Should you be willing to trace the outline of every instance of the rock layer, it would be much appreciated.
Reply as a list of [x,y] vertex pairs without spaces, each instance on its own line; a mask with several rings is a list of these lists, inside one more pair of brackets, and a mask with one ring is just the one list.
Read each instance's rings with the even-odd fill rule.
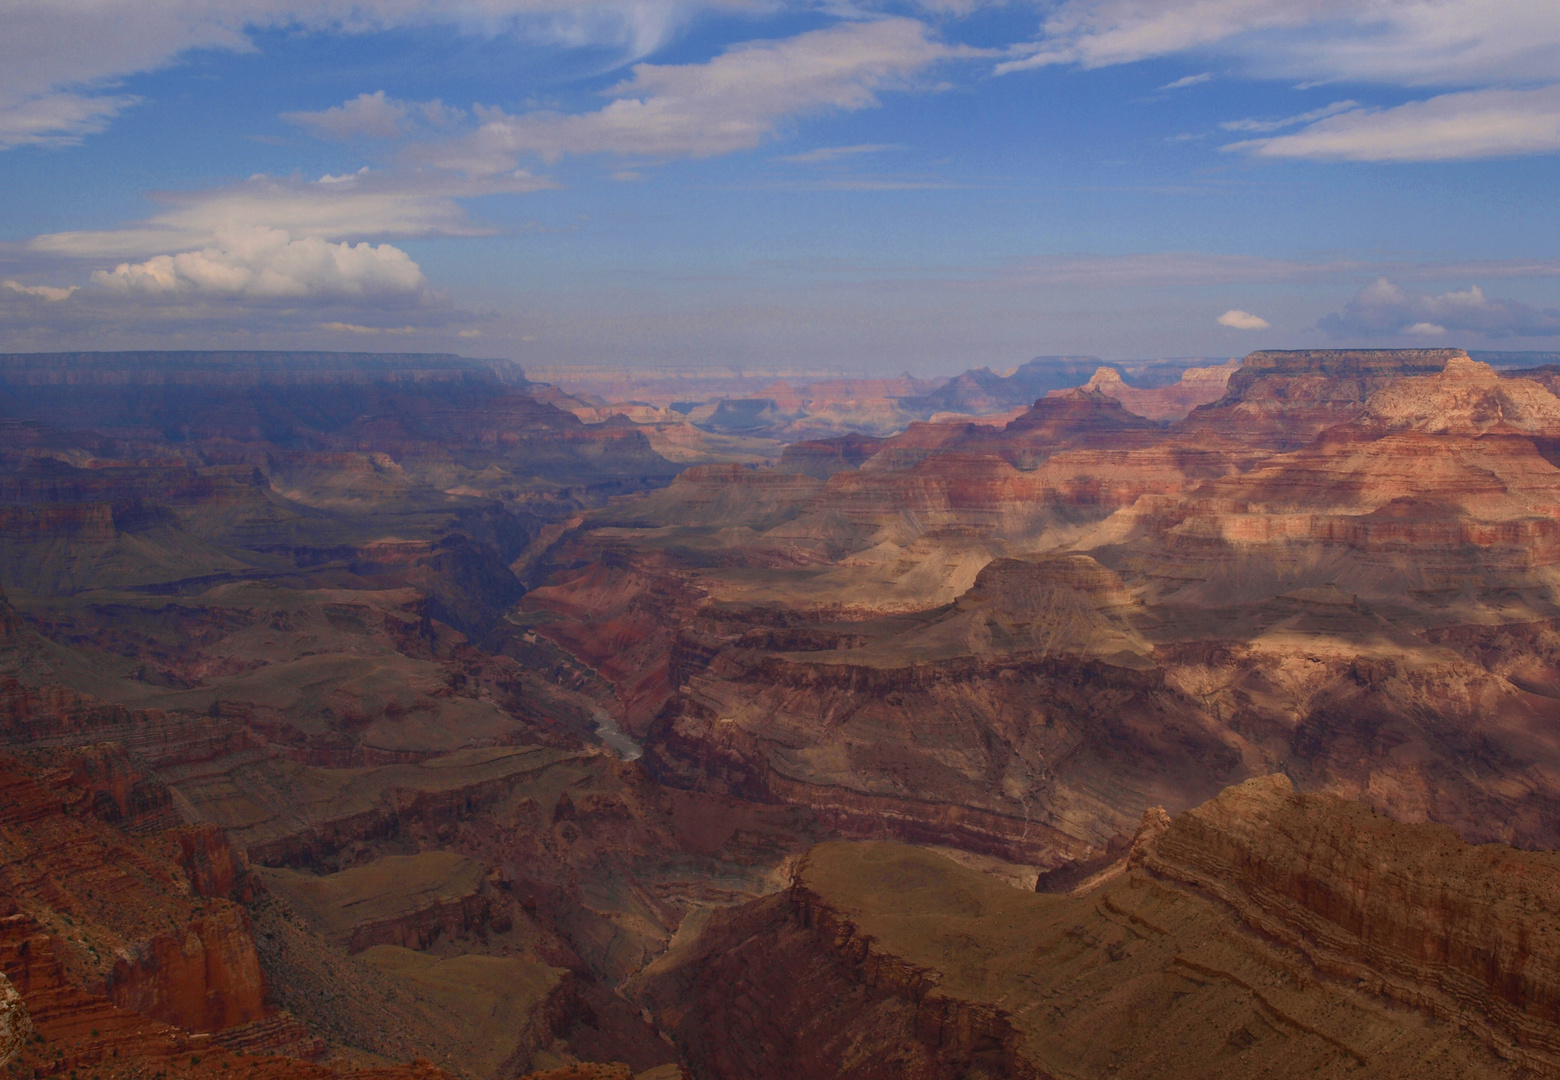
[[1398,825],[1364,807],[1324,795],[1298,796],[1281,776],[1250,781],[1167,823],[1149,819],[1117,869],[1067,897],[1024,893],[917,849],[882,843],[823,845],[801,863],[790,893],[716,915],[637,979],[635,992],[688,1047],[696,1066],[726,1077],[843,1076],[1181,1077],[1411,1075],[1426,1077],[1556,1075],[1550,911],[1560,898],[1560,862],[1555,855],[1468,846],[1442,827]]

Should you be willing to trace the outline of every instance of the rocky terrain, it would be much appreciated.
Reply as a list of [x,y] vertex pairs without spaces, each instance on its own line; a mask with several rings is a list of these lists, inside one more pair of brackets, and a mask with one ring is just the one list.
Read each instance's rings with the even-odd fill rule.
[[662,491],[600,511],[552,550],[551,577],[521,600],[522,616],[613,685],[624,724],[644,741],[650,770],[669,784],[806,807],[845,835],[939,842],[1042,869],[1101,852],[1152,804],[1182,811],[1244,777],[1282,769],[1307,786],[1362,799],[1406,821],[1444,821],[1472,840],[1555,847],[1556,756],[1545,733],[1555,713],[1548,640],[1557,614],[1552,552],[1560,476],[1550,459],[1560,413],[1545,370],[1499,372],[1452,349],[1408,353],[1254,354],[1230,380],[1226,394],[1170,424],[1133,413],[1099,386],[1050,396],[1004,427],[921,423],[888,440],[797,444],[776,469],[690,470]]
[[1241,363],[1121,371],[1078,357],[942,381],[785,382],[754,397],[608,407],[532,382],[510,363],[439,356],[167,353],[0,357],[0,975],[0,1053],[23,1075],[520,1077],[1248,1076],[1560,1075],[1551,912],[1560,909],[1560,753],[1551,734],[1560,714],[1560,368],[1497,368],[1446,350],[1253,354]]
[[763,386],[753,378],[722,378],[711,373],[697,380],[623,375],[619,377],[560,372],[574,392],[556,388],[537,391],[539,396],[590,424],[631,422],[668,459],[685,465],[730,462],[772,466],[797,442],[856,436],[884,437],[898,434],[917,421],[1006,423],[1041,397],[1083,385],[1133,405],[1135,411],[1152,419],[1181,418],[1192,408],[1218,398],[1236,362],[1192,360],[1136,361],[1105,367],[1094,357],[1050,356],[1037,358],[1002,374],[981,367],[950,378],[918,379],[906,373],[894,378],[782,378]]
[[641,975],[635,987],[707,1075],[738,1077],[1304,1077],[1319,1076],[1510,1077],[1558,1074],[1553,977],[1557,957],[1553,906],[1560,893],[1560,857],[1494,845],[1469,847],[1446,827],[1399,824],[1356,803],[1323,794],[1298,795],[1285,777],[1253,779],[1172,820],[1161,810],[1147,815],[1123,859],[1069,894],[1027,894],[920,848],[881,842],[825,844],[808,853],[787,892],[717,913]]
[[3,965],[44,1043],[24,1044],[23,1068],[53,1072],[122,1059],[129,1070],[261,1069],[255,1076],[331,1074],[425,1059],[464,1077],[513,1077],[529,1069],[594,1061],[644,1072],[676,1063],[676,1055],[613,986],[663,946],[691,904],[741,900],[779,887],[782,866],[815,838],[797,813],[653,787],[598,740],[604,683],[553,646],[508,621],[529,562],[578,517],[616,494],[661,487],[677,472],[632,426],[590,426],[552,405],[513,366],[450,357],[193,353],[0,357],[0,730],[10,826],[0,867],[12,951]]

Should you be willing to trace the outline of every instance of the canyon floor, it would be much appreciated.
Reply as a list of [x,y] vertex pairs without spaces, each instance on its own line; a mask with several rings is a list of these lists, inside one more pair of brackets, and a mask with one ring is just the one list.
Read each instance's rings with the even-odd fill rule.
[[0,357],[0,1055],[17,1075],[492,1078],[1043,1077],[1560,1076],[1560,368],[1495,369],[1457,350],[1259,354],[1136,383],[1068,357],[1069,390],[1033,364],[1010,375],[772,387],[749,401],[617,408],[531,382],[512,364],[423,355],[165,353]]

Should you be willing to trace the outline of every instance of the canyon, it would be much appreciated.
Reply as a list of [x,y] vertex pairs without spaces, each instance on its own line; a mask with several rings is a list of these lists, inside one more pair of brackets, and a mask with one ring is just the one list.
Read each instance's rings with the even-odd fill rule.
[[606,398],[532,380],[513,363],[424,354],[46,354],[0,357],[0,1050],[20,1075],[462,1077],[1058,1077],[1413,1076],[1560,1076],[1553,911],[1560,911],[1560,466],[1560,369],[1429,350],[1258,352],[1239,361],[1118,365],[1073,356],[939,380],[786,380],[697,399]]

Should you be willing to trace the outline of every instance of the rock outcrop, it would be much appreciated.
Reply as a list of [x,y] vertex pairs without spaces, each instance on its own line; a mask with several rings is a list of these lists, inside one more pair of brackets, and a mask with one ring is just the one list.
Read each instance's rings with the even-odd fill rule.
[[1187,430],[1219,435],[1283,450],[1301,447],[1327,428],[1350,421],[1360,414],[1368,397],[1401,378],[1436,375],[1452,360],[1469,361],[1467,354],[1460,349],[1427,349],[1419,350],[1328,350],[1268,351],[1249,354],[1228,381],[1224,396],[1193,411],[1181,425]]
[[509,911],[500,903],[497,912],[484,866],[455,852],[432,852],[409,856],[388,856],[369,864],[318,877],[285,870],[265,870],[260,872],[268,887],[316,924],[324,935],[343,944],[352,954],[376,946],[395,946],[417,950],[429,948],[436,940],[466,937],[494,923],[500,932],[509,928]]
[[1549,980],[1555,952],[1550,915],[1560,897],[1560,862],[1555,855],[1467,845],[1443,827],[1399,825],[1365,807],[1329,796],[1296,794],[1282,776],[1254,779],[1169,822],[1147,821],[1117,870],[1068,896],[1026,894],[918,849],[880,843],[823,845],[802,862],[789,893],[715,915],[637,978],[632,988],[705,1070],[726,1077],[831,1076],[1182,1077],[1390,1075],[1507,1077],[1560,1074],[1552,1040],[1560,1031]]
[[1254,779],[1179,817],[1140,859],[1145,870],[1159,877],[1188,884],[1227,903],[1247,926],[1296,950],[1327,977],[1364,982],[1373,992],[1425,1011],[1477,1034],[1501,1055],[1545,1075],[1560,1075],[1560,929],[1552,915],[1560,896],[1560,854],[1521,851],[1502,845],[1469,846],[1444,826],[1399,824],[1366,807],[1324,794],[1298,794],[1282,775]]
[[0,1068],[10,1064],[22,1054],[33,1035],[33,1027],[24,999],[7,977],[0,973]]
[[[1086,392],[1098,392],[1119,402],[1129,411],[1152,420],[1175,421],[1183,418],[1194,409],[1219,400],[1224,396],[1229,378],[1241,366],[1237,360],[1224,365],[1184,370],[1178,382],[1166,386],[1140,388],[1128,385],[1114,367],[1100,367],[1080,389]],[[1069,392],[1052,390],[1048,396],[1058,396]]]

